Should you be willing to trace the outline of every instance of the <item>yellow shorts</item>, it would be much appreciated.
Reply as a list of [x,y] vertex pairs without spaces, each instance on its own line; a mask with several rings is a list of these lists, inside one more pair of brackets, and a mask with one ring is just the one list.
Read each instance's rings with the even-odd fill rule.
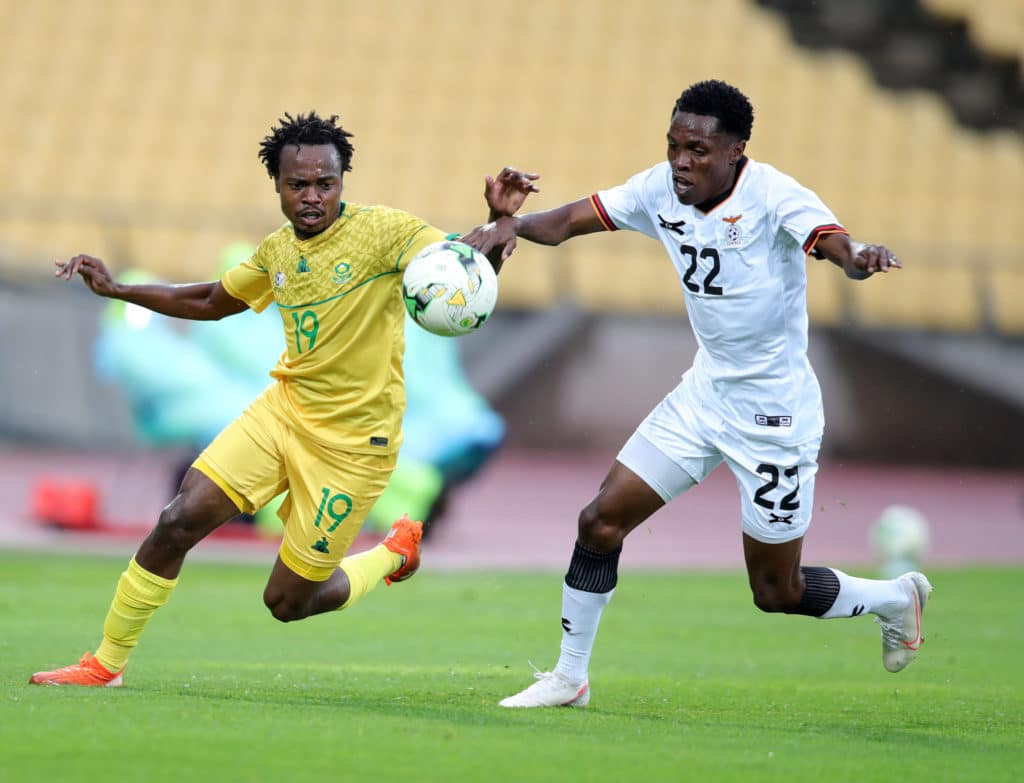
[[286,528],[280,551],[281,560],[298,575],[316,582],[329,578],[352,544],[370,510],[385,489],[395,465],[397,454],[367,455],[336,450],[303,436],[277,414],[280,385],[273,383],[199,455],[193,466],[211,479],[232,499],[241,511],[252,514],[286,489],[288,493],[278,512]]

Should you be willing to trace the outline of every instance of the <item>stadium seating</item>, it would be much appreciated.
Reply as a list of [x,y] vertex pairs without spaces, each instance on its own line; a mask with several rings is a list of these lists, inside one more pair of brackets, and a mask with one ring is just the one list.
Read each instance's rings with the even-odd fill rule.
[[[78,251],[95,252],[121,267],[142,266],[172,280],[209,279],[222,246],[268,233],[282,222],[271,185],[256,156],[259,140],[284,111],[338,113],[355,135],[354,170],[346,176],[346,196],[357,202],[388,203],[421,215],[448,231],[466,230],[483,219],[482,176],[510,163],[542,173],[541,192],[529,202],[540,209],[613,185],[662,158],[670,109],[681,88],[700,78],[719,77],[737,84],[751,96],[758,117],[748,151],[813,187],[859,239],[889,243],[907,263],[899,277],[849,286],[828,265],[812,264],[809,304],[814,321],[972,331],[990,324],[1023,335],[1024,325],[1010,295],[978,293],[1019,288],[1024,266],[1016,227],[1024,204],[1024,141],[1018,133],[965,131],[937,99],[923,93],[882,92],[853,55],[801,51],[778,15],[744,0],[689,5],[670,0],[489,4],[466,0],[382,0],[358,5],[309,0],[300,8],[270,0],[121,0],[0,1],[0,89],[5,101],[0,138],[11,159],[0,192],[0,254],[33,271]],[[658,244],[631,237],[581,239],[558,250],[523,245],[501,278],[503,307],[548,307],[567,295],[596,310],[680,313],[679,285]],[[980,31],[1020,17],[1015,0],[969,5],[967,0],[927,0],[936,10],[969,14]],[[1019,49],[1024,36],[1006,31],[1003,39]]]
[[979,46],[1002,55],[1018,58],[1024,74],[1024,5],[1018,0],[954,0],[922,0],[923,5],[932,12],[951,18],[960,18],[967,21],[970,35]]

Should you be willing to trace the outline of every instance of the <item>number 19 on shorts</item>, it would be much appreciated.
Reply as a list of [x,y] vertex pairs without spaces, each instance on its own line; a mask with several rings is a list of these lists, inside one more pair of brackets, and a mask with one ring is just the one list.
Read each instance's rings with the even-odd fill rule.
[[331,520],[331,524],[326,529],[326,533],[333,533],[338,527],[350,514],[353,506],[352,499],[344,493],[335,493],[330,488],[324,487],[322,491],[322,495],[314,526],[320,529],[325,516]]

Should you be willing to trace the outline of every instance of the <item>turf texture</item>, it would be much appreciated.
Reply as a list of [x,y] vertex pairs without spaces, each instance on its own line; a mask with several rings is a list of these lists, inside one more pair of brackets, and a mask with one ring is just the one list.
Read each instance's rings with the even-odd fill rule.
[[882,669],[878,629],[868,617],[830,621],[761,614],[753,607],[742,573],[624,573],[601,628],[591,668],[592,703],[586,710],[505,710],[496,701],[531,682],[530,661],[549,669],[558,655],[561,574],[546,573],[436,573],[424,568],[412,581],[378,589],[352,610],[285,625],[272,620],[260,598],[269,567],[188,563],[170,603],[150,622],[119,689],[45,688],[26,684],[32,671],[68,664],[95,645],[123,561],[103,558],[0,554],[0,673],[0,780],[7,781],[433,781],[930,781],[1018,781],[1024,766],[1024,625],[1018,604],[1024,568],[927,570],[935,589],[925,615],[925,643],[917,662],[897,676]]

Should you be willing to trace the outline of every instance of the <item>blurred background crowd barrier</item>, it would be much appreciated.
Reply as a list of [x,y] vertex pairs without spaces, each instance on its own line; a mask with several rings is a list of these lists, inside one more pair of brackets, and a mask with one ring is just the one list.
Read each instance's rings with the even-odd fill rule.
[[[170,282],[210,279],[223,249],[237,242],[254,243],[282,223],[273,187],[257,157],[258,142],[284,112],[336,114],[355,137],[354,170],[345,177],[346,198],[407,209],[448,231],[463,231],[484,220],[483,176],[509,163],[543,175],[527,208],[545,208],[616,184],[662,158],[670,111],[682,88],[702,78],[722,78],[746,91],[756,110],[749,155],[774,165],[817,191],[857,238],[889,244],[907,267],[886,279],[851,285],[828,263],[808,261],[813,359],[826,393],[827,453],[882,459],[1020,466],[1024,401],[1024,247],[1019,228],[1024,209],[1024,5],[1018,0],[720,0],[710,4],[675,0],[531,0],[502,4],[465,0],[377,0],[370,2],[247,0],[43,0],[33,3],[0,0],[0,137],[9,158],[0,187],[0,312],[7,337],[0,348],[0,435],[9,440],[88,447],[127,447],[140,442],[121,391],[97,379],[92,362],[103,305],[77,287],[52,282],[53,261],[82,251],[101,256],[116,270],[137,269]],[[548,249],[522,244],[502,275],[498,318],[478,334],[458,342],[471,385],[506,416],[509,443],[540,448],[616,446],[675,381],[694,351],[675,274],[658,243],[623,232]]]

